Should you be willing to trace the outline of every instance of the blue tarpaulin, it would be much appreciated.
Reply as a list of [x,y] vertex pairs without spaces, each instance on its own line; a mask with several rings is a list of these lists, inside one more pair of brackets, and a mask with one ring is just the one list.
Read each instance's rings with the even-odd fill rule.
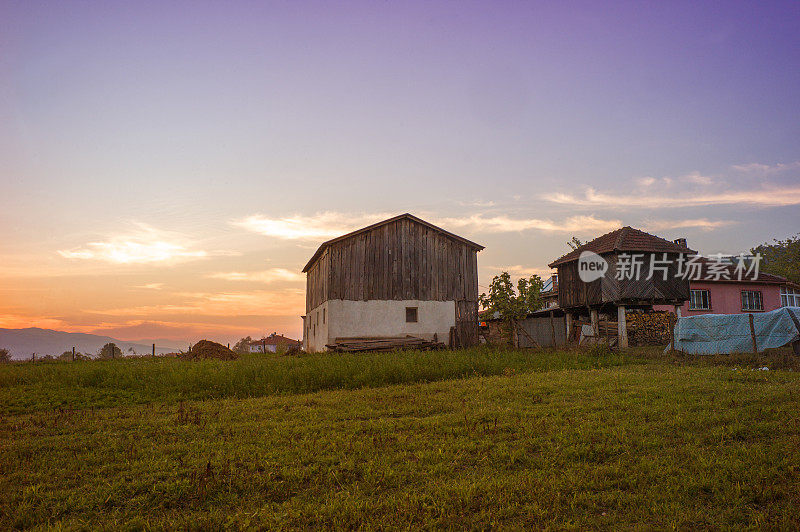
[[[675,349],[688,354],[718,354],[753,353],[753,344],[748,313],[730,315],[714,314],[706,314],[679,318],[675,326],[674,335]],[[773,311],[752,314],[757,348],[759,352],[769,348],[778,348],[800,340],[800,307],[784,307]]]

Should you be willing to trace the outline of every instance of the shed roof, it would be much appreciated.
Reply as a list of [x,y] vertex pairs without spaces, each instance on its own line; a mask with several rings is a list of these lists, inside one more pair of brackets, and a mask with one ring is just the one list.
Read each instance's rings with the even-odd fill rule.
[[408,219],[436,231],[477,251],[481,251],[485,247],[476,243],[447,231],[439,227],[414,216],[409,213],[405,213],[357,230],[335,238],[322,243],[303,269],[302,272],[307,272],[317,259],[320,257],[327,247],[333,244],[350,238],[384,225],[403,219]]
[[694,253],[691,249],[683,245],[656,236],[629,226],[626,226],[601,236],[583,245],[550,263],[549,267],[553,268],[561,264],[577,260],[582,252],[589,251],[599,254],[614,252],[631,252],[635,251],[642,252]]

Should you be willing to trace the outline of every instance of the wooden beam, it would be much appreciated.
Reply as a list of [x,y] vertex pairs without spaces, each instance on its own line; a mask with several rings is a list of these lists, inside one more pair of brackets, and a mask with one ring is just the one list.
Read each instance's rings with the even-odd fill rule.
[[618,345],[620,349],[628,349],[628,340],[626,318],[626,310],[625,306],[618,306]]

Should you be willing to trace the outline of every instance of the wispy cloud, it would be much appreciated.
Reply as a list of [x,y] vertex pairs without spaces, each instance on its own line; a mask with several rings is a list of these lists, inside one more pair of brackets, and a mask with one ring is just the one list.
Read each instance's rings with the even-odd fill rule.
[[[325,212],[310,216],[296,216],[289,218],[270,218],[260,215],[255,215],[232,223],[258,233],[287,240],[318,240],[329,239],[394,216],[393,214],[382,213],[353,215],[336,212]],[[504,215],[490,215],[479,213],[463,217],[432,217],[420,212],[422,217],[434,224],[449,230],[467,230],[478,233],[498,233],[534,230],[549,232],[577,232],[606,231],[621,226],[620,220],[610,220],[600,219],[593,216],[572,216],[562,221],[536,218],[515,218]]]
[[710,220],[706,218],[699,218],[697,219],[661,220],[657,220],[647,221],[643,224],[644,228],[650,231],[655,231],[685,228],[698,228],[704,231],[708,231],[735,224],[739,222],[728,220]]
[[731,168],[739,172],[759,175],[763,176],[767,176],[795,170],[800,170],[800,161],[796,161],[791,163],[780,163],[772,165],[757,163],[752,163],[737,165],[733,165]]
[[147,283],[149,284],[139,285],[134,287],[137,288],[149,290],[161,290],[164,285],[164,283]]
[[303,275],[297,272],[282,268],[272,268],[267,270],[252,272],[219,272],[208,275],[209,278],[219,279],[231,281],[249,281],[266,283],[270,283],[280,281],[296,282],[305,280]]
[[559,204],[586,207],[623,207],[646,208],[666,208],[738,204],[767,207],[786,206],[800,204],[800,186],[789,186],[787,187],[766,187],[749,190],[725,191],[703,191],[690,194],[685,193],[671,196],[665,193],[657,194],[641,194],[607,193],[599,192],[591,187],[587,187],[583,196],[560,193],[543,195],[542,199]]
[[545,279],[551,275],[552,271],[548,268],[537,268],[520,265],[511,265],[507,266],[488,266],[487,269],[496,272],[508,272],[513,277],[528,277],[535,274]]
[[597,218],[593,216],[578,215],[569,217],[562,221],[556,221],[548,219],[530,218],[512,218],[504,215],[490,216],[478,214],[467,217],[455,218],[457,217],[434,219],[432,222],[445,228],[462,229],[466,228],[475,232],[493,233],[516,232],[535,230],[547,232],[559,232],[580,233],[612,230],[622,226],[621,221],[616,219],[609,220]]
[[393,214],[382,213],[364,214],[352,214],[336,212],[323,212],[310,216],[297,215],[281,218],[271,218],[260,214],[249,216],[243,219],[231,222],[232,224],[263,235],[286,240],[323,240],[335,237],[393,216]]
[[197,316],[268,315],[295,315],[304,305],[305,293],[304,289],[285,289],[281,290],[260,290],[245,292],[190,292],[174,294],[175,303],[104,309],[103,308],[87,310],[90,314],[110,316],[123,316],[129,319],[151,319],[155,316],[193,315]]
[[207,251],[192,249],[192,244],[184,237],[178,234],[159,230],[144,224],[135,224],[138,229],[128,234],[113,236],[105,241],[90,242],[81,247],[64,250],[58,250],[58,254],[65,258],[85,260],[96,260],[119,264],[173,263],[204,258],[210,255]]

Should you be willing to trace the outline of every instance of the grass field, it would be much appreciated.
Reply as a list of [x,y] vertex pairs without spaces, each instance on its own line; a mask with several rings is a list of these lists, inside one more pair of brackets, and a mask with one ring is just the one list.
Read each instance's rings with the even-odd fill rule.
[[[800,522],[800,375],[786,358],[702,360],[666,359],[654,350],[626,354],[475,349],[470,351],[300,357],[197,363],[172,360],[129,360],[75,363],[17,364],[0,367],[0,528],[353,528],[620,527],[649,528],[763,527],[796,529]],[[765,364],[774,371],[753,370]]]

